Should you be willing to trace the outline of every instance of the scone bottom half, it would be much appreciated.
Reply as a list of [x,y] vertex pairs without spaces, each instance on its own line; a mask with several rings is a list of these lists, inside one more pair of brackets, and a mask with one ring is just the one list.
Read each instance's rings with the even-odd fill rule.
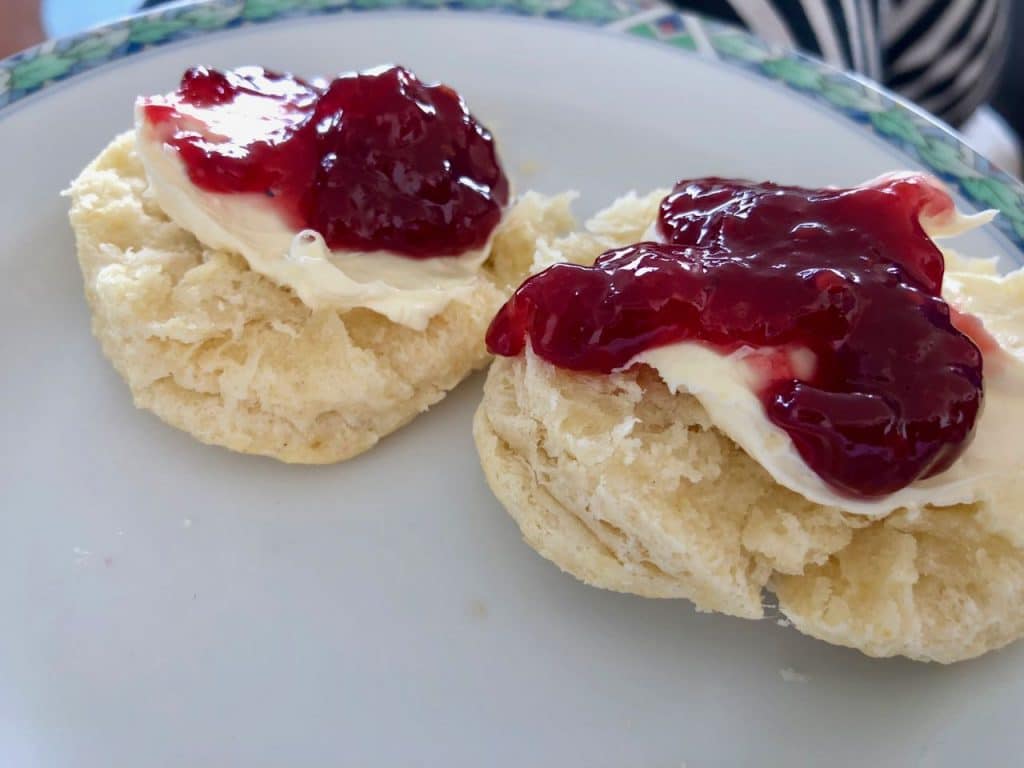
[[[897,510],[882,516],[864,516],[812,501],[784,487],[716,426],[698,399],[685,392],[672,393],[654,368],[641,364],[609,374],[566,370],[541,359],[527,346],[520,354],[494,359],[474,422],[474,435],[485,477],[496,496],[518,524],[527,543],[560,568],[591,586],[653,598],[685,598],[701,609],[749,619],[764,618],[763,590],[774,592],[780,612],[802,633],[876,657],[904,656],[916,660],[949,663],[974,657],[1016,640],[1024,631],[1024,513],[1020,483],[999,492],[986,502]],[[540,247],[551,259],[590,264],[599,253],[645,239],[665,190],[644,197],[626,196],[586,224],[586,229]]]
[[117,137],[70,186],[71,217],[95,336],[131,390],[136,404],[207,443],[291,462],[328,464],[360,454],[431,406],[488,358],[483,339],[487,323],[532,262],[537,237],[554,237],[572,228],[568,196],[548,198],[528,192],[514,201],[493,138],[452,87],[422,81],[405,67],[390,65],[325,79],[309,79],[252,66],[223,71],[196,65],[186,71],[175,91],[136,100],[134,133]]
[[332,463],[364,452],[435,403],[473,371],[489,361],[483,339],[487,324],[532,263],[537,238],[553,238],[573,228],[568,195],[549,197],[527,192],[511,204],[493,235],[490,252],[470,290],[463,291],[420,331],[395,322],[370,309],[311,309],[291,291],[252,269],[243,257],[229,249],[208,247],[170,218],[152,196],[133,133],[118,136],[70,185],[71,217],[94,335],[131,390],[135,404],[206,443],[295,463]]

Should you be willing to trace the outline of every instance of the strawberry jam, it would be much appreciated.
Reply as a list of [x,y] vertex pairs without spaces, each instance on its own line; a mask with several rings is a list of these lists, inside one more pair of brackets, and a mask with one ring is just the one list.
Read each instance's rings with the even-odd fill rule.
[[488,348],[497,355],[521,354],[528,338],[536,355],[565,369],[607,373],[626,366],[643,350],[685,340],[705,343],[726,354],[745,346],[766,350],[810,349],[815,362],[801,379],[785,364],[765,379],[758,392],[768,419],[788,434],[807,465],[838,492],[858,498],[880,497],[948,468],[968,445],[982,402],[982,356],[977,346],[952,324],[950,308],[941,297],[943,255],[921,227],[920,218],[951,215],[952,199],[921,177],[887,178],[869,186],[850,189],[808,189],[712,178],[680,182],[661,204],[658,227],[663,243],[646,242],[602,254],[592,267],[558,264],[527,280],[500,311],[487,332]]
[[414,259],[453,255],[485,245],[499,221],[510,191],[490,134],[469,112],[459,94],[445,85],[425,84],[403,67],[390,67],[339,76],[331,82],[309,81],[251,66],[227,72],[197,67],[187,70],[176,92],[142,102],[144,119],[162,141],[177,151],[193,184],[209,192],[224,194],[245,193],[260,195],[296,230],[308,228],[320,232],[331,249],[388,250]]

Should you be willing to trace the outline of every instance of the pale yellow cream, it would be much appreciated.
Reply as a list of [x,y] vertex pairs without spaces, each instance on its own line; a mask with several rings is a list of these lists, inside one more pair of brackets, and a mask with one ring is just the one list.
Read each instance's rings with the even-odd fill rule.
[[490,241],[483,247],[455,256],[413,260],[387,251],[366,252],[329,249],[322,236],[314,230],[296,231],[287,224],[263,196],[248,194],[217,194],[204,191],[191,182],[176,150],[162,141],[136,107],[136,146],[148,178],[150,193],[171,220],[194,235],[206,247],[240,253],[254,271],[291,290],[310,308],[370,309],[398,323],[420,331],[452,301],[470,295],[491,249]]
[[[690,393],[700,401],[715,425],[768,471],[778,483],[812,501],[870,517],[883,516],[901,507],[916,511],[928,505],[943,506],[995,499],[1019,489],[1024,469],[1024,452],[1019,448],[1024,429],[1024,269],[1000,277],[992,260],[970,260],[947,251],[943,296],[955,309],[975,315],[999,344],[1002,352],[985,356],[984,405],[972,442],[958,460],[944,473],[917,482],[889,496],[869,501],[852,499],[835,491],[805,464],[788,435],[768,420],[756,392],[759,360],[778,351],[745,348],[726,356],[698,343],[684,342],[648,350],[635,357],[629,364],[644,363],[655,369],[672,391]],[[958,214],[921,222],[930,236],[938,238],[957,235],[991,221],[994,211],[968,216]],[[793,372],[813,370],[814,356],[808,349],[786,350]]]

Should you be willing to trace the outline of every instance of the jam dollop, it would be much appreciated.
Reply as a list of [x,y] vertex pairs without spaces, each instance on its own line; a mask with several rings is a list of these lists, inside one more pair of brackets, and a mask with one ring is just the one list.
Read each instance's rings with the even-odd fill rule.
[[953,323],[949,306],[941,297],[944,257],[920,224],[922,218],[952,215],[952,199],[922,176],[903,176],[852,189],[811,189],[715,178],[680,181],[661,204],[657,230],[665,242],[644,242],[602,254],[591,267],[558,263],[526,281],[499,312],[487,332],[490,352],[511,357],[522,352],[528,338],[536,355],[564,369],[607,373],[622,368],[644,350],[685,340],[702,342],[726,354],[746,346],[769,351],[811,350],[814,358],[813,373],[800,379],[787,364],[774,367],[757,390],[767,418],[788,434],[808,467],[841,494],[863,498],[883,496],[948,468],[968,445],[982,402],[982,353]]
[[192,183],[205,191],[222,194],[245,193],[263,195],[293,228],[319,231],[331,249],[386,250],[413,258],[455,255],[485,245],[500,219],[509,197],[509,186],[490,133],[472,116],[458,92],[443,84],[425,84],[404,67],[392,66],[342,75],[331,81],[308,80],[251,66],[225,72],[198,66],[186,71],[176,92],[142,101],[143,117],[165,144],[177,150]]

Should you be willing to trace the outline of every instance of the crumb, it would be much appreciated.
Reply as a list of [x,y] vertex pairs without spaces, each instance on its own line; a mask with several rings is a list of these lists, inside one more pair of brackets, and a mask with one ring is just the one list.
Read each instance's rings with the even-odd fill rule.
[[523,177],[529,177],[534,175],[539,171],[540,167],[538,163],[532,160],[526,160],[519,165],[518,170],[518,174]]
[[293,325],[283,322],[277,319],[273,319],[270,323],[270,327],[275,331],[282,333],[294,339],[299,337],[299,332]]
[[473,600],[469,603],[468,612],[473,619],[482,620],[488,617],[488,609],[485,603],[480,600]]
[[776,619],[776,624],[781,627],[787,628],[792,627],[792,623],[788,619],[784,618]]
[[809,676],[787,667],[779,670],[779,673],[784,682],[791,683],[806,683],[810,680]]

